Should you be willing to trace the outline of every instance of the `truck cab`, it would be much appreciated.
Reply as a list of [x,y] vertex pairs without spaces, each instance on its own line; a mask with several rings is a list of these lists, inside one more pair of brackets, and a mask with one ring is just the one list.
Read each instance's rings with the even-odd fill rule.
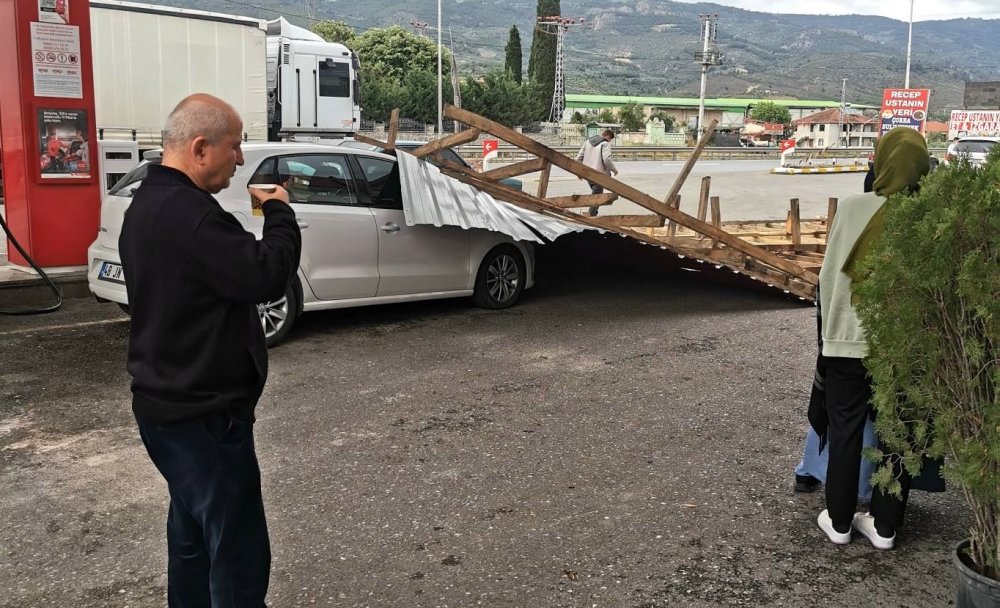
[[282,18],[267,22],[266,35],[266,73],[268,128],[268,140],[276,141],[297,135],[333,137],[353,134],[359,128],[360,116],[360,64],[356,54],[344,45],[327,42],[313,32],[291,24]]

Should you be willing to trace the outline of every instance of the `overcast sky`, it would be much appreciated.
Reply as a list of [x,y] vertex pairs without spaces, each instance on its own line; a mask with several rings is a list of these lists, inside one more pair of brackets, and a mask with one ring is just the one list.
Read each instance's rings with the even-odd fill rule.
[[[903,21],[909,21],[910,0],[811,0],[807,3],[800,0],[708,0],[714,3],[753,11],[777,13],[840,14],[880,15]],[[966,17],[989,19],[1000,19],[1000,0],[914,0],[914,20],[942,20]],[[683,2],[691,2],[697,0],[679,0]]]

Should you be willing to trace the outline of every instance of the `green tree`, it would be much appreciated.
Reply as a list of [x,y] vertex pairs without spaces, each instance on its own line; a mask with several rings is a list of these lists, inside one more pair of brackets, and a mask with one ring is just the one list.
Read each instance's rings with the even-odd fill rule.
[[769,101],[763,101],[753,107],[750,114],[750,119],[772,123],[779,123],[785,125],[789,125],[792,119],[789,110],[785,107]]
[[[399,104],[402,116],[428,124],[437,123],[437,75],[435,66],[435,70],[416,70],[409,73],[404,77],[402,84],[402,94]],[[446,79],[443,83],[443,99],[447,100],[452,98],[452,89],[450,80]]]
[[505,48],[505,70],[510,73],[515,84],[522,85],[522,45],[519,31],[516,25],[512,25],[510,30],[507,44]]
[[509,127],[535,122],[542,109],[542,105],[536,94],[529,85],[517,85],[507,71],[494,70],[488,73],[481,79],[469,79],[463,84],[462,91],[463,107]]
[[656,110],[650,114],[649,120],[658,119],[664,124],[665,132],[673,132],[676,125],[676,121],[674,117],[663,110]]
[[317,21],[312,25],[311,30],[328,42],[332,42],[339,43],[352,48],[356,37],[356,31],[346,23],[342,21],[330,20]]
[[[551,108],[551,101],[554,89],[556,54],[556,33],[536,27],[534,31],[529,59],[528,73],[529,81],[538,84],[537,93],[539,99],[544,105],[543,111],[539,114],[538,119],[547,121]],[[539,17],[556,16],[561,14],[560,0],[538,0],[536,14]]]
[[[437,46],[430,38],[419,36],[399,26],[392,26],[387,28],[375,28],[367,30],[355,38],[354,49],[357,53],[362,66],[363,77],[373,75],[403,81],[410,73],[426,71],[437,72]],[[446,77],[450,71],[450,56],[444,48],[443,70]]]
[[618,116],[618,122],[621,124],[624,131],[644,131],[646,121],[643,106],[634,101],[628,101],[619,109]]
[[362,74],[361,83],[361,97],[362,115],[365,120],[371,120],[379,122],[387,122],[391,112],[394,108],[401,107],[404,96],[406,92],[403,86],[399,81],[368,72]]

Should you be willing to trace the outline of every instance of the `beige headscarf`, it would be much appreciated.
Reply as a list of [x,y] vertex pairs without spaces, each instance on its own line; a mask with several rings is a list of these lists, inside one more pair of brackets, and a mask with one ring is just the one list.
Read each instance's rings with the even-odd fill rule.
[[[891,130],[878,141],[875,152],[874,167],[875,176],[874,191],[878,196],[887,197],[899,192],[916,190],[921,178],[929,173],[930,169],[929,155],[924,137],[914,129],[900,127]],[[856,241],[842,268],[843,272],[851,276],[852,282],[861,279],[857,272],[858,265],[881,235],[885,226],[885,204],[872,217]]]

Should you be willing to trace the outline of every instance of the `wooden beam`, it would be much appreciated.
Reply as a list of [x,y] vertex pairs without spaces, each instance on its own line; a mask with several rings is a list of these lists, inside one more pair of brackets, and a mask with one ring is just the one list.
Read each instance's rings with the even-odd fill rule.
[[543,170],[546,164],[544,160],[539,158],[535,158],[492,169],[481,173],[482,177],[497,181],[534,172]]
[[[721,217],[720,200],[718,196],[710,197],[711,218],[712,226],[715,228],[719,229],[721,225]],[[714,249],[718,247],[718,239],[713,238],[711,247]]]
[[[668,227],[668,235],[675,238],[677,230],[677,221],[671,220]],[[673,197],[670,202],[671,207],[675,209],[680,209],[681,197],[679,194]]]
[[[615,201],[619,195],[612,193],[603,193],[601,194],[577,194],[566,196],[553,197],[546,199],[552,204],[560,208],[569,208],[592,207],[608,205]],[[545,198],[540,195],[539,198]]]
[[763,263],[786,272],[813,285],[819,280],[816,275],[763,249],[757,247],[727,233],[717,226],[710,225],[669,206],[635,188],[569,158],[520,133],[468,111],[447,104],[445,108],[445,116],[476,127],[522,149],[527,152],[550,161],[555,165],[578,176],[595,183],[657,214],[676,221],[681,225],[758,259]]
[[441,138],[428,143],[415,149],[410,153],[418,158],[422,158],[451,147],[465,144],[477,139],[481,133],[478,129],[472,128],[450,135]]
[[391,112],[386,138],[386,150],[390,150],[394,149],[398,129],[399,115],[400,111],[399,108],[394,108]]
[[709,175],[702,178],[701,187],[697,212],[697,218],[702,221],[706,219],[709,202],[711,178]]
[[830,229],[837,212],[838,206],[838,198],[834,197],[830,197],[828,200],[828,209],[826,221],[827,231],[827,238],[828,238]]
[[798,198],[792,198],[790,201],[790,207],[791,237],[792,244],[796,246],[801,245],[802,240],[801,229],[801,222],[799,200]]
[[641,227],[662,227],[665,222],[665,217],[654,215],[609,215],[593,218],[598,223],[610,227],[622,228]]
[[387,150],[387,145],[385,142],[381,141],[357,133],[353,135],[353,139],[356,141],[378,147],[383,150]]
[[548,185],[552,167],[551,163],[543,159],[544,164],[542,170],[539,180],[537,191],[537,198],[546,198]]
[[709,124],[694,148],[691,155],[686,161],[669,192],[664,199],[665,203],[669,202],[673,197],[678,195],[684,183],[694,166],[697,160],[713,134],[715,129],[718,124],[718,120],[713,119]]

